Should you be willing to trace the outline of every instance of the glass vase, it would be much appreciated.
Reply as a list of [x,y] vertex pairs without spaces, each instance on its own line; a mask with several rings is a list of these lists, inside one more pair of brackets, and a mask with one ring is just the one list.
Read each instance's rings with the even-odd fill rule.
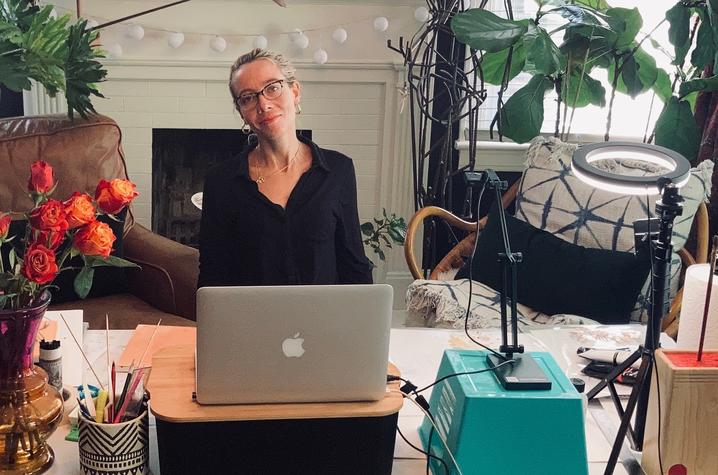
[[46,441],[61,421],[63,412],[63,400],[61,395],[55,388],[48,384],[48,377],[44,370],[33,365],[33,348],[42,319],[50,301],[50,294],[46,290],[31,307],[14,310],[0,310],[0,473],[10,475],[40,474],[53,464],[54,454]]

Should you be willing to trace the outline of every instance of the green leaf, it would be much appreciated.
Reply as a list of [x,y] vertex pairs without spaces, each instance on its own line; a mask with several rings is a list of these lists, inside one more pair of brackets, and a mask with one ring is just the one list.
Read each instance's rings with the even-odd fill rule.
[[106,258],[99,256],[82,256],[85,260],[86,265],[92,267],[109,266],[113,267],[136,268],[141,268],[138,265],[130,261],[120,258],[116,256],[111,255]]
[[371,236],[374,232],[374,226],[372,222],[365,222],[360,225],[360,228],[362,232],[365,236]]
[[389,237],[397,244],[403,245],[404,244],[405,236],[405,232],[404,234],[399,230],[395,228],[391,227],[388,230]]
[[587,73],[581,74],[581,68],[573,68],[568,79],[565,75],[562,82],[562,97],[569,107],[573,107],[580,108],[592,104],[600,107],[604,107],[606,103],[605,95],[606,91],[600,81],[594,79]]
[[680,85],[679,92],[679,98],[682,98],[687,95],[693,92],[698,91],[714,91],[718,90],[718,75],[709,78],[695,79],[688,81],[684,82]]
[[561,52],[551,39],[547,32],[542,28],[530,23],[527,32],[524,36],[523,41],[526,46],[526,58],[524,71],[531,74],[537,74],[550,75],[557,71],[562,69],[562,65],[565,61]]
[[[496,85],[501,85],[504,72],[504,68],[508,57],[509,50],[508,48],[495,53],[484,53],[481,62],[481,66],[485,83]],[[523,42],[517,42],[513,49],[512,54],[511,66],[509,73],[509,81],[515,77],[523,70],[526,60],[526,51]]]
[[[617,87],[617,91],[635,97],[640,94],[649,90],[655,83],[658,77],[658,69],[656,65],[655,59],[641,48],[640,48],[632,55],[627,54],[623,56],[623,66]],[[613,78],[614,70],[614,65],[609,65],[608,72],[609,81]]]
[[623,49],[631,45],[634,41],[643,24],[642,18],[637,8],[630,9],[626,8],[611,8],[606,11],[607,17],[607,21],[613,31],[617,33],[616,49]]
[[700,9],[699,14],[701,19],[701,23],[698,29],[696,38],[695,47],[691,55],[691,64],[701,70],[714,60],[714,55],[718,47],[714,34],[713,28],[707,15],[704,10]]
[[480,9],[471,9],[456,14],[451,22],[452,30],[459,41],[475,49],[490,52],[497,52],[505,49],[516,43],[527,31],[526,22],[515,21],[502,18],[486,10]]
[[[568,28],[564,36],[564,42],[561,46],[560,49],[568,58],[569,54],[573,61],[583,60],[584,56],[586,59],[586,66],[589,71],[595,66],[608,67],[610,55],[614,52],[614,47],[618,37],[616,33],[609,29],[601,26],[591,26],[581,25]],[[588,48],[588,55],[585,54]]]
[[664,103],[668,101],[672,95],[671,86],[671,81],[668,73],[659,67],[657,70],[657,77],[655,82],[652,87],[653,90],[660,99]]
[[75,278],[73,283],[73,287],[76,293],[79,297],[83,299],[87,297],[92,286],[92,282],[94,274],[94,268],[85,266],[79,272]]
[[545,93],[553,88],[553,82],[544,76],[536,75],[527,84],[512,95],[501,110],[500,131],[504,135],[519,143],[527,142],[540,133],[540,129],[543,122],[544,112],[543,102]]
[[11,270],[14,269],[16,264],[17,258],[16,250],[12,247],[11,247],[8,254],[9,269]]
[[689,36],[690,30],[690,17],[691,13],[689,9],[677,3],[675,6],[666,11],[665,17],[669,23],[669,40],[675,49],[675,58],[672,64],[678,65],[682,63],[690,47],[690,40]]
[[546,13],[557,13],[574,25],[600,25],[601,23],[597,16],[588,10],[578,5],[564,5],[547,11]]
[[655,144],[669,148],[681,154],[686,158],[693,163],[697,156],[700,144],[701,137],[701,133],[692,114],[690,104],[686,101],[680,100],[673,96],[665,105],[663,110],[656,123]]

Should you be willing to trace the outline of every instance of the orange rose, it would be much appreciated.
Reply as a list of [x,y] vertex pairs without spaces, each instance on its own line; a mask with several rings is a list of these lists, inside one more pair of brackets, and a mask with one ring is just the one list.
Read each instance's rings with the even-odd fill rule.
[[70,230],[71,229],[90,223],[96,219],[96,210],[91,197],[87,194],[80,194],[79,192],[75,192],[68,200],[64,202],[67,215],[67,219]]
[[41,231],[51,231],[62,234],[67,230],[69,226],[67,220],[67,216],[64,204],[58,200],[50,199],[30,212],[29,217],[30,225],[34,228]]
[[41,244],[32,244],[27,250],[23,259],[22,274],[27,278],[32,281],[42,285],[53,281],[58,272],[58,267],[56,263],[54,252]]
[[95,198],[101,210],[110,214],[114,214],[120,211],[134,199],[138,195],[135,184],[128,180],[120,179],[114,179],[110,181],[101,180],[96,189]]
[[116,238],[110,227],[105,223],[98,221],[93,222],[81,228],[75,235],[73,241],[73,246],[81,253],[85,255],[99,256],[108,257],[111,253],[113,244]]
[[40,194],[45,194],[52,190],[54,184],[54,177],[53,168],[46,162],[42,160],[39,160],[31,164],[31,175],[28,184],[28,191]]
[[7,235],[10,227],[11,219],[10,215],[6,214],[0,214],[0,240],[4,239]]

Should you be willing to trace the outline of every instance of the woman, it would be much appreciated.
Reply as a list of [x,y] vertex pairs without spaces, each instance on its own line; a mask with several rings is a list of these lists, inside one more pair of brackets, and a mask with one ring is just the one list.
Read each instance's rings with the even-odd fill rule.
[[198,286],[241,285],[326,284],[372,283],[371,265],[365,255],[358,220],[355,173],[351,159],[335,151],[323,149],[296,134],[296,116],[300,111],[301,88],[288,61],[279,54],[260,49],[255,49],[237,59],[231,69],[229,87],[236,108],[245,123],[243,130],[249,129],[258,138],[235,158],[219,165],[209,172],[204,187],[200,240],[200,273]]

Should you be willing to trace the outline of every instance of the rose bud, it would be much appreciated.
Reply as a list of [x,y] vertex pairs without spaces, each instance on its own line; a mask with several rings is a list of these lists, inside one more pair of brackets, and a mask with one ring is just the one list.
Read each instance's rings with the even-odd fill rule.
[[96,189],[95,198],[101,210],[110,214],[114,214],[120,211],[134,199],[138,195],[135,184],[128,180],[120,179],[114,179],[110,181],[101,180]]
[[67,216],[64,204],[58,200],[50,199],[30,212],[29,217],[30,225],[35,229],[42,231],[51,231],[61,234],[68,230],[69,226],[67,220]]
[[113,244],[116,238],[110,227],[105,223],[99,221],[95,221],[79,229],[73,239],[73,245],[80,253],[90,256],[97,256],[108,257],[111,253]]
[[42,160],[39,160],[31,164],[31,175],[28,184],[28,191],[40,194],[45,194],[52,190],[55,183],[53,169],[48,163]]
[[71,229],[82,226],[96,220],[96,210],[91,197],[87,194],[82,194],[76,191],[68,200],[64,202],[69,228]]
[[0,240],[4,239],[7,235],[8,234],[11,222],[11,216],[8,214],[0,214]]
[[56,263],[54,252],[41,244],[36,244],[31,245],[27,250],[23,259],[22,274],[27,278],[32,281],[42,285],[53,281],[58,272],[58,267]]
[[52,231],[35,231],[36,235],[33,243],[41,244],[46,247],[50,249],[55,250],[62,244],[65,239],[65,233],[56,232]]

